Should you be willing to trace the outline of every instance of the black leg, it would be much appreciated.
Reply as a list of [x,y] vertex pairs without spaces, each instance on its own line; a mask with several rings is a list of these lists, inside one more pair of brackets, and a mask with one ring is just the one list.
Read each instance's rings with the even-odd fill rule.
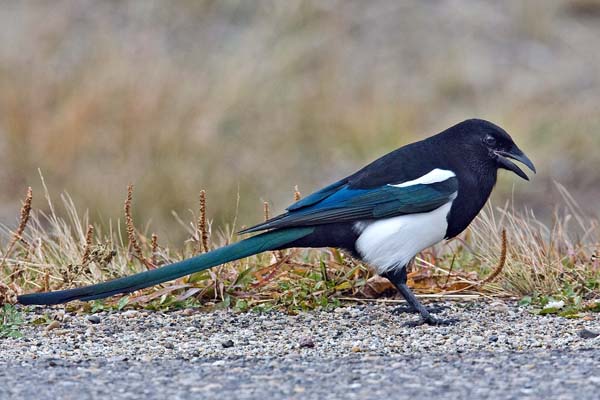
[[456,320],[440,320],[433,317],[430,313],[418,300],[407,285],[407,279],[406,266],[382,274],[382,276],[388,279],[393,283],[409,305],[409,309],[419,313],[421,317],[421,321],[414,323],[409,323],[409,325],[416,326],[425,323],[431,325],[447,325],[456,322]]

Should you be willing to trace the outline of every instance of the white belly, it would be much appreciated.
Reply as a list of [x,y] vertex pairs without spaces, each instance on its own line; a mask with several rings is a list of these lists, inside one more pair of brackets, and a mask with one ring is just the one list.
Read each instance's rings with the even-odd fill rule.
[[390,270],[404,266],[419,252],[443,240],[447,229],[447,216],[452,205],[452,201],[428,213],[406,215],[369,222],[359,222],[354,227],[360,235],[356,242],[356,248],[366,262],[375,268],[380,274]]

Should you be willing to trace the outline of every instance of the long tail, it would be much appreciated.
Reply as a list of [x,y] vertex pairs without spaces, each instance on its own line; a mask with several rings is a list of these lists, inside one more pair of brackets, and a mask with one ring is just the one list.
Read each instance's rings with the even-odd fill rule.
[[127,293],[168,281],[232,261],[270,250],[277,249],[304,237],[313,232],[314,228],[293,228],[267,232],[215,250],[201,255],[156,269],[143,272],[134,275],[80,288],[50,292],[29,294],[18,296],[19,303],[26,305],[35,304],[48,305],[64,303],[76,300],[85,301],[108,297],[116,294]]

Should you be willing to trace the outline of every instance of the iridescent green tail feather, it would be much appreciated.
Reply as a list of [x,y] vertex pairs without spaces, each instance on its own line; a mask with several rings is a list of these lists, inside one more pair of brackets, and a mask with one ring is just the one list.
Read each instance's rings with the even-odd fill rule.
[[165,266],[154,270],[150,270],[133,275],[97,284],[79,288],[42,293],[27,294],[18,297],[19,303],[26,305],[35,304],[48,305],[64,303],[76,300],[86,301],[108,297],[113,295],[131,292],[168,281],[232,261],[243,258],[266,251],[277,249],[313,233],[314,227],[285,229],[267,232],[186,260]]

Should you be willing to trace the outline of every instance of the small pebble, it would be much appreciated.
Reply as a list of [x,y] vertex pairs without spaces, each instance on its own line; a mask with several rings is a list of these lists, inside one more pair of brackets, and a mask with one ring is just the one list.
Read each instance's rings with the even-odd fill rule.
[[121,315],[122,316],[126,318],[131,318],[137,316],[139,313],[139,311],[135,310],[129,310],[122,312]]
[[58,310],[54,315],[54,317],[53,318],[58,321],[63,321],[65,316],[65,311],[63,310]]
[[62,325],[56,320],[55,320],[48,324],[45,329],[46,331],[50,331],[58,328]]
[[479,335],[473,335],[472,337],[471,335],[471,340],[475,343],[482,343],[484,341],[484,337]]
[[307,348],[314,348],[315,346],[315,344],[311,337],[304,337],[300,339],[300,347]]
[[579,331],[578,334],[581,338],[588,339],[596,338],[596,337],[600,336],[600,333],[586,329],[583,329]]
[[93,324],[99,324],[101,322],[101,318],[99,316],[95,315],[91,315],[87,317],[88,322],[92,323]]
[[230,348],[234,347],[234,342],[232,340],[228,340],[221,343],[223,348]]
[[295,393],[303,393],[305,392],[305,388],[301,386],[296,385],[293,389]]
[[508,306],[503,302],[499,301],[495,301],[491,303],[490,303],[489,307],[490,311],[492,311],[496,313],[507,313],[509,310]]

